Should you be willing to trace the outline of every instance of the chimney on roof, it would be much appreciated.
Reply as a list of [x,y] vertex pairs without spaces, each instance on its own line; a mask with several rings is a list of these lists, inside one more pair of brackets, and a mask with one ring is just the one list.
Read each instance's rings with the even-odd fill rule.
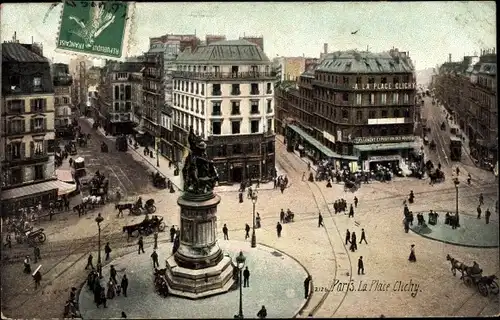
[[453,54],[449,53],[449,61],[451,64],[452,60],[452,55]]
[[328,52],[328,43],[324,43],[324,54],[327,54]]

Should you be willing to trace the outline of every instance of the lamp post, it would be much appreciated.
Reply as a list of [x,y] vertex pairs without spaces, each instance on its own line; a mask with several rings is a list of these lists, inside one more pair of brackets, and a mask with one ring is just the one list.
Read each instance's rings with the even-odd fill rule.
[[158,167],[160,166],[159,161],[159,140],[157,137],[155,142],[156,150],[156,166]]
[[97,271],[99,275],[100,278],[102,278],[101,251],[101,229],[100,225],[103,220],[104,220],[101,215],[100,213],[99,213],[95,220],[97,224],[98,228],[98,254]]
[[256,192],[255,191],[252,193],[252,197],[253,211],[253,223],[252,232],[251,243],[251,247],[254,248],[256,247],[256,242],[255,223],[255,208],[258,197]]
[[454,183],[456,191],[456,211],[457,223],[457,227],[459,224],[459,220],[458,222],[459,217],[458,206],[458,186],[460,182],[459,181],[457,176],[454,180]]
[[242,319],[244,318],[243,314],[242,301],[242,273],[246,258],[243,254],[241,250],[239,254],[236,258],[236,262],[239,270],[239,287],[240,291],[239,300],[239,311],[238,315],[235,315],[235,318]]

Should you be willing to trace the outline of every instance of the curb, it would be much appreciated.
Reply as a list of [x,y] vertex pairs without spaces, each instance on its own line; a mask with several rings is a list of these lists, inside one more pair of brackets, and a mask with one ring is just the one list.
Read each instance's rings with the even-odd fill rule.
[[[268,248],[279,252],[291,258],[301,266],[306,272],[308,276],[311,276],[311,280],[310,287],[314,288],[312,276],[310,274],[307,268],[297,259],[293,256],[283,251],[271,246],[258,242],[258,244]],[[297,318],[298,315],[302,315],[303,311],[308,305],[313,294],[314,289],[310,291],[312,292],[308,295],[308,297],[302,306],[296,310],[295,314],[292,318]]]
[[[489,249],[496,248],[500,247],[500,245],[491,246],[477,245],[463,244],[455,242],[451,242],[449,241],[431,237],[427,235],[418,232],[410,228],[411,231],[416,234],[422,237],[432,240],[451,245],[473,248],[478,248]],[[415,217],[417,213],[429,213],[427,212],[415,212]],[[460,212],[460,214],[467,215],[466,213],[462,212]]]

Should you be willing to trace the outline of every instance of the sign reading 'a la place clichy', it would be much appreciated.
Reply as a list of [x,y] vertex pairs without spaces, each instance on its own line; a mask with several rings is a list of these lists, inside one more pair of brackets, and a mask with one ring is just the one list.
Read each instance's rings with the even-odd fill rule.
[[416,89],[417,86],[416,83],[367,83],[365,84],[354,84],[353,87],[354,90],[390,90],[394,89],[398,90],[407,89]]

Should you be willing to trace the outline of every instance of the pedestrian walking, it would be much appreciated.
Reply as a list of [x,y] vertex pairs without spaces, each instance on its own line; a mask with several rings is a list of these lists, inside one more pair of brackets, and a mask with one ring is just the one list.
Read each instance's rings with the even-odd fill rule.
[[363,240],[364,240],[366,245],[367,243],[365,232],[363,228],[362,229],[360,243],[359,241],[360,245]]
[[108,241],[105,246],[105,259],[106,261],[110,259],[110,253],[112,252],[112,248],[111,250],[110,245]]
[[489,209],[489,207],[485,213],[485,220],[486,224],[489,224],[489,220],[491,215],[491,213]]
[[469,186],[471,183],[471,175],[469,172],[468,175],[467,182]]
[[309,161],[307,165],[308,171],[312,170],[311,169],[311,164]]
[[33,275],[34,283],[35,281],[35,286],[34,290],[37,290],[40,285],[41,280],[42,278],[41,274],[39,270],[37,270]]
[[363,274],[364,274],[364,264],[362,259],[364,258],[361,255],[358,260],[358,275]]
[[302,181],[305,181],[306,172],[303,172],[302,179]]
[[224,237],[224,240],[229,240],[228,233],[228,229],[226,224],[225,223],[222,229]]
[[171,242],[174,242],[174,239],[176,232],[175,226],[172,226],[170,229],[170,238]]
[[102,287],[100,293],[100,304],[103,304],[104,308],[107,308],[107,300],[106,296],[105,289],[106,288]]
[[155,231],[154,234],[154,250],[158,249],[158,232]]
[[245,226],[245,240],[250,237],[249,233],[250,231],[250,227],[247,223]]
[[323,221],[323,217],[322,217],[321,213],[319,213],[318,220],[318,227],[322,227],[322,226],[324,227]]
[[153,268],[157,268],[158,267],[159,269],[158,254],[157,255],[156,251],[155,249],[151,255],[151,257],[153,261]]
[[125,312],[123,310],[121,313],[121,318],[127,318],[127,316]]
[[34,263],[37,263],[39,259],[40,261],[41,259],[40,248],[37,246],[35,246],[34,249]]
[[110,269],[110,277],[112,281],[113,281],[115,285],[116,284],[118,283],[116,278],[117,274],[117,272],[113,264],[112,266],[111,264]]
[[128,280],[128,279],[126,275],[123,275],[121,282],[121,289],[122,287],[124,297],[127,297]]
[[267,316],[267,311],[264,305],[262,307],[257,314],[257,317],[261,319],[265,319]]
[[355,232],[352,232],[351,237],[351,244],[350,249],[353,253],[354,252],[358,249],[357,248],[356,236]]
[[411,250],[409,258],[410,263],[411,262],[416,262],[415,249],[414,247],[416,246],[413,244],[411,246]]
[[285,213],[283,209],[281,209],[280,214],[280,222],[283,223],[284,223],[285,215]]
[[12,242],[10,233],[8,234],[7,235],[5,241],[4,247],[12,248]]
[[477,219],[481,219],[481,215],[482,211],[480,205],[477,207]]
[[27,255],[24,260],[24,273],[29,274],[31,273],[30,259],[29,255]]
[[358,199],[355,195],[354,200],[354,205],[356,209],[358,204]]
[[409,226],[410,228],[409,221],[406,217],[403,222],[404,222],[404,227],[405,233],[408,233],[409,231]]
[[282,227],[282,225],[278,222],[276,227],[277,233],[278,238],[281,237]]
[[349,217],[354,217],[354,209],[352,204],[350,204],[349,213],[348,217],[351,218]]
[[459,176],[460,170],[458,166],[457,165],[456,172],[457,176]]
[[89,254],[88,261],[87,259],[87,264],[85,268],[86,271],[88,268],[89,267],[92,269],[90,270],[94,269],[93,262],[93,258],[92,254]]
[[345,245],[347,246],[349,244],[351,237],[350,231],[347,228],[345,239]]
[[310,289],[310,282],[312,278],[309,274],[304,281],[304,291],[305,299],[307,299],[309,295]]
[[479,196],[479,204],[480,206],[484,204],[484,198],[482,192]]
[[249,287],[249,281],[250,273],[248,269],[248,265],[243,272],[243,287]]
[[141,236],[138,241],[138,254],[140,254],[142,250],[142,253],[145,253],[143,246],[144,246],[143,241],[143,237]]
[[243,203],[243,192],[239,192],[239,203]]

